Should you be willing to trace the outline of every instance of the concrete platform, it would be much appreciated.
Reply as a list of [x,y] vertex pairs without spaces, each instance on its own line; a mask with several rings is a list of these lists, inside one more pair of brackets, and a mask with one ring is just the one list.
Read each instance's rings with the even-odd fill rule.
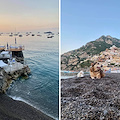
[[12,73],[16,71],[20,70],[27,66],[28,65],[21,64],[20,62],[16,62],[12,64],[4,67],[4,70],[8,73]]

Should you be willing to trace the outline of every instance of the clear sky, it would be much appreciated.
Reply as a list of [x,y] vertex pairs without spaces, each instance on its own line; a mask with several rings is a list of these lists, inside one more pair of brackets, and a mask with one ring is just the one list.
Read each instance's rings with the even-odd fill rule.
[[16,27],[17,31],[37,30],[44,29],[52,29],[58,28],[59,18],[59,0],[0,0],[0,32],[13,31],[14,31]]
[[115,37],[120,39],[120,0],[61,0],[61,42],[61,47],[62,53],[67,52],[71,50],[76,49],[80,47],[90,41],[92,41],[98,38],[103,35],[110,35],[113,37]]

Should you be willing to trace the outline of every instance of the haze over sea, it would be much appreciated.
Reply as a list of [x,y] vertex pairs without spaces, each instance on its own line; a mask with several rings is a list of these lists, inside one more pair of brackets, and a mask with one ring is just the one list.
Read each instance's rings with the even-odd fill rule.
[[[59,93],[59,67],[59,37],[57,34],[57,32],[54,32],[55,34],[53,38],[47,38],[45,33],[40,33],[43,36],[36,36],[39,33],[36,33],[35,32],[35,36],[30,36],[32,35],[31,34],[28,36],[27,37],[25,33],[20,33],[24,36],[22,37],[20,37],[16,36],[17,44],[21,44],[25,46],[25,50],[23,51],[25,59],[26,64],[27,63],[31,70],[31,74],[27,80],[21,79],[16,80],[11,86],[7,92],[8,96],[12,97],[13,99],[18,100],[25,102],[29,104],[48,115],[53,117],[54,118],[58,119],[58,109],[59,103],[58,105]],[[0,36],[0,44],[5,45],[7,45],[7,41],[9,45],[15,43],[15,37],[10,37],[9,34],[5,34],[5,33]]]

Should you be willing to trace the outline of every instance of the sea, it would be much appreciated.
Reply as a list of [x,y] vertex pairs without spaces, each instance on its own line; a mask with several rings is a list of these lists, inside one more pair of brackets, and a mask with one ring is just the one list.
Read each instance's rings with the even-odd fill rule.
[[[80,72],[76,71],[69,71],[61,70],[61,77],[59,78],[64,79],[74,78],[78,76],[76,75]],[[84,76],[88,75],[87,76],[90,74],[88,73],[90,72],[84,72]]]
[[[11,33],[5,33],[1,34],[0,39],[0,45],[7,45],[15,44],[15,37],[16,37],[16,40],[17,44],[23,45],[25,46],[25,50],[23,52],[25,60],[25,63],[29,66],[31,70],[31,74],[30,74],[28,79],[20,78],[13,82],[10,87],[7,91],[7,95],[12,98],[16,100],[23,101],[39,110],[57,120],[59,117],[59,37],[58,32],[54,32],[54,37],[52,38],[47,38],[47,34],[44,34],[44,32],[40,33],[35,33],[34,32],[35,36],[31,36],[32,32],[27,37],[25,32],[23,32],[18,34],[22,34],[22,37],[16,36],[11,37],[8,35]],[[37,34],[39,34],[42,36],[37,36]]]

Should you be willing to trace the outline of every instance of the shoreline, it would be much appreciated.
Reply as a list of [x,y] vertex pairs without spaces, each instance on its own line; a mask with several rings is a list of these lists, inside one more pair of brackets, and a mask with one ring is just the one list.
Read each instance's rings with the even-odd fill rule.
[[25,102],[17,100],[15,100],[7,95],[5,94],[0,94],[0,119],[18,120],[24,119],[25,120],[53,120],[55,119],[51,117],[42,112],[34,107],[30,105]]
[[36,109],[47,116],[55,120],[57,120],[59,119],[52,116],[49,114],[48,114],[45,112],[41,110],[35,106],[24,99],[20,97],[18,97],[7,95],[9,97],[16,101],[20,101],[27,104],[28,105]]

